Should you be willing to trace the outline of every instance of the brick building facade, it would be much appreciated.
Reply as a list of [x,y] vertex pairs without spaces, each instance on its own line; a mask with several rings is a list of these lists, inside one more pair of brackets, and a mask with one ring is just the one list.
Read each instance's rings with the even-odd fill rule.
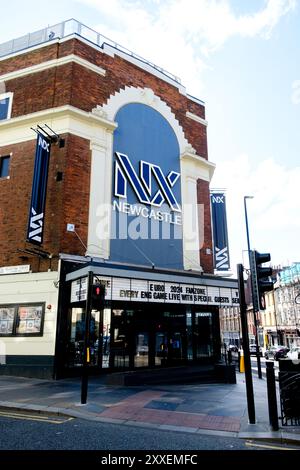
[[[213,361],[218,357],[218,307],[236,302],[236,282],[213,276],[213,263],[209,185],[215,166],[208,160],[205,109],[203,101],[190,96],[176,78],[147,62],[105,42],[98,44],[88,41],[80,33],[46,39],[40,43],[2,54],[0,58],[0,83],[4,92],[0,98],[10,112],[0,120],[0,163],[8,165],[0,178],[0,338],[2,361],[0,372],[42,376],[60,376],[80,364],[82,335],[80,330],[84,317],[84,304],[78,300],[70,303],[72,283],[77,282],[76,270],[93,262],[99,277],[106,271],[106,287],[123,278],[116,267],[127,265],[126,280],[138,277],[149,287],[150,279],[159,284],[158,289],[176,291],[167,281],[176,282],[177,290],[181,294],[200,292],[198,308],[194,297],[184,308],[184,316],[179,311],[184,302],[182,297],[170,307],[165,294],[160,320],[163,325],[167,310],[175,317],[178,325],[171,333],[153,333],[151,324],[140,325],[141,331],[134,332],[130,351],[116,352],[116,357],[126,356],[123,363],[124,368],[170,365],[176,362],[170,353],[164,362],[159,358],[158,341],[163,339],[170,351],[172,344],[180,345],[181,353],[174,354],[178,362],[201,359]],[[161,157],[157,163],[146,163],[150,176],[156,174],[158,204],[154,204],[148,180],[149,206],[163,207],[169,203],[168,191],[175,187],[181,201],[183,220],[181,238],[168,245],[181,263],[148,263],[147,259],[161,259],[156,245],[148,251],[147,244],[117,245],[129,256],[118,259],[112,256],[111,212],[107,217],[108,231],[103,237],[101,208],[111,203],[115,181],[113,176],[116,141],[123,143],[125,131],[129,119],[134,121],[132,135],[143,143],[143,136],[149,138],[150,145],[165,146],[166,155],[170,144],[178,147],[178,171],[163,178],[159,164],[168,165]],[[59,140],[51,146],[43,227],[43,243],[37,246],[28,240],[27,234],[37,138],[35,131],[59,135]],[[116,370],[122,361],[110,357],[105,364],[103,339],[117,342],[118,312],[113,326],[113,308],[136,315],[130,296],[125,304],[111,292],[103,312],[94,313],[94,366]],[[183,331],[200,325],[200,318],[205,332],[201,344],[194,344],[192,338],[183,338]],[[191,207],[196,210],[197,204],[200,209],[197,213],[193,238],[189,239],[189,220],[183,207]],[[123,167],[119,168],[117,176],[124,180],[123,190],[129,192],[133,184]],[[136,250],[132,257],[135,261],[139,250],[141,261],[130,262],[131,250]],[[168,138],[159,133],[160,126],[166,126]],[[74,224],[75,230],[67,231],[67,224]],[[137,306],[143,311],[143,302],[136,302]],[[144,355],[136,351],[144,346]],[[139,128],[139,115],[144,120]],[[164,194],[163,181],[168,186]],[[189,292],[187,285],[194,285]]]

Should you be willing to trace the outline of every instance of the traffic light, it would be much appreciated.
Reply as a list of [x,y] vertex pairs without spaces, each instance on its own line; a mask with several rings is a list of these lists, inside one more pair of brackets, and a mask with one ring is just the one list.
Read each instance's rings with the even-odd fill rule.
[[105,286],[99,283],[92,285],[91,307],[91,309],[97,310],[101,310],[104,308],[105,294]]
[[252,276],[256,278],[259,307],[261,310],[265,309],[264,294],[266,292],[273,290],[273,281],[268,279],[272,276],[273,270],[269,267],[264,267],[260,265],[270,261],[271,257],[269,253],[261,253],[254,251],[255,272]]

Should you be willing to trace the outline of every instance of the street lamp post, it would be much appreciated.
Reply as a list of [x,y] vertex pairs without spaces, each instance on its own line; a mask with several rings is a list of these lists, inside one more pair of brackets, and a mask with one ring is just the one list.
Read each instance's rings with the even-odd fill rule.
[[[257,323],[256,312],[254,306],[253,300],[254,296],[253,281],[253,274],[255,274],[251,272],[251,286],[252,296],[253,312],[253,316],[255,332],[256,354],[257,360],[258,376],[261,380],[262,378],[261,365],[259,349],[258,338],[258,332]],[[246,203],[247,199],[253,199],[253,196],[244,196],[244,202],[245,222],[246,226],[247,244],[248,254],[249,264],[250,266],[250,243],[249,228],[248,224],[247,205]]]

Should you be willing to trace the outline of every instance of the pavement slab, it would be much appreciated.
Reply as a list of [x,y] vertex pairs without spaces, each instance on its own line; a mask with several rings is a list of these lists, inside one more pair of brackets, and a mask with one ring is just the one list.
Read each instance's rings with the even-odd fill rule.
[[[94,377],[89,379],[88,400],[86,405],[80,404],[81,379],[70,379],[55,381],[0,376],[0,408],[23,409],[76,417],[85,419],[134,426],[144,426],[168,430],[174,430],[183,432],[235,436],[245,439],[277,440],[300,443],[300,427],[280,427],[279,431],[273,432],[269,424],[266,380],[253,376],[256,424],[249,424],[248,418],[245,379],[244,374],[237,373],[237,384],[181,384],[127,387],[123,386],[109,386],[104,384],[104,377]],[[278,413],[280,413],[278,400]]]

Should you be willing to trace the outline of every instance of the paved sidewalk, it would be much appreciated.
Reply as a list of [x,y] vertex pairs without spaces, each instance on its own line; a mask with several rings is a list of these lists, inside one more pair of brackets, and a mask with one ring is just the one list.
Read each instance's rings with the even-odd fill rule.
[[269,424],[266,380],[253,377],[255,396],[256,424],[248,424],[247,406],[245,380],[244,374],[237,373],[237,384],[190,384],[145,386],[135,387],[108,386],[104,384],[104,377],[90,378],[89,382],[88,401],[86,405],[80,405],[80,391],[81,383],[79,379],[68,379],[57,381],[52,381],[14,377],[0,376],[0,408],[10,408],[71,416],[89,420],[127,425],[152,427],[158,429],[171,430],[203,434],[214,434],[241,438],[274,440],[295,442],[300,445],[300,427],[282,427],[276,432],[271,431]]

